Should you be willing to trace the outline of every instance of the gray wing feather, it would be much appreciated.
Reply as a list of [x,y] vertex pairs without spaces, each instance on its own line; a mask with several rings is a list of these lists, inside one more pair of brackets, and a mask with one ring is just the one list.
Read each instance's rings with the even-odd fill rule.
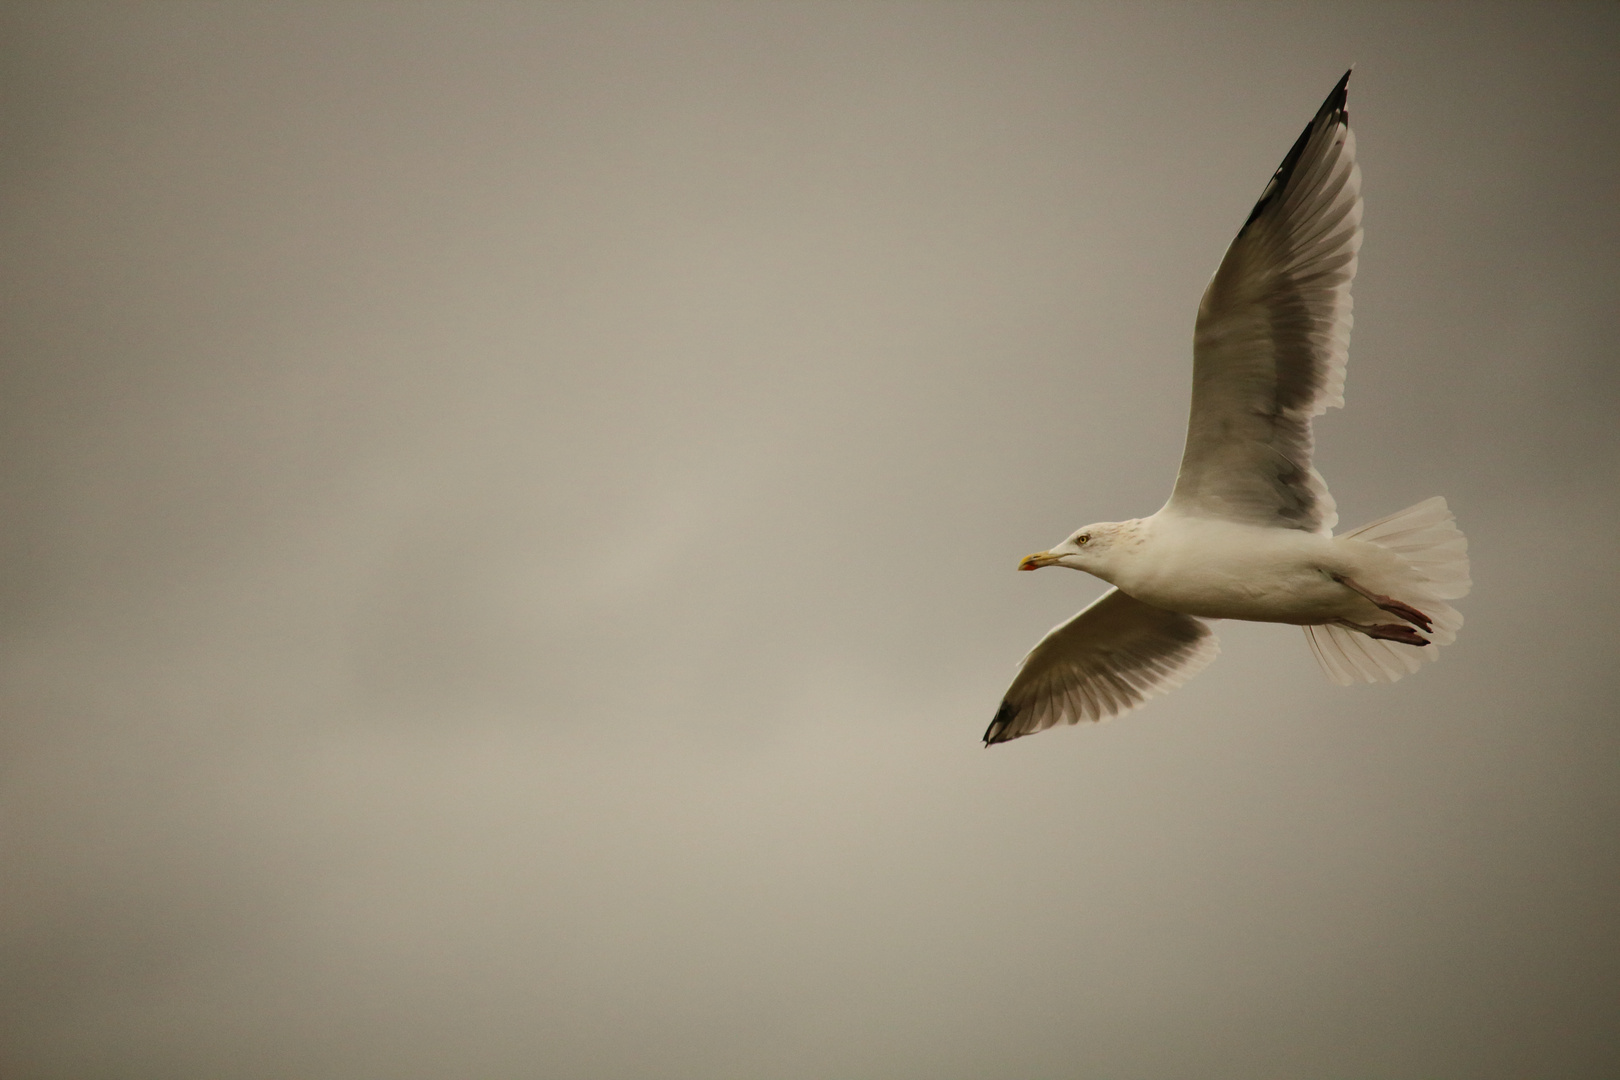
[[1116,588],[1046,635],[1024,660],[984,738],[986,745],[1007,741],[1063,723],[1106,720],[1132,709],[1150,697],[1173,690],[1210,663],[1219,651],[1214,633],[1200,619],[1156,608],[1130,597]]
[[1229,249],[1201,302],[1195,329],[1193,400],[1184,457],[1168,508],[1194,515],[1329,534],[1338,517],[1324,480],[1313,467],[1311,418],[1341,404],[1352,317],[1350,290],[1362,237],[1360,180],[1346,106],[1348,71],[1287,155]]

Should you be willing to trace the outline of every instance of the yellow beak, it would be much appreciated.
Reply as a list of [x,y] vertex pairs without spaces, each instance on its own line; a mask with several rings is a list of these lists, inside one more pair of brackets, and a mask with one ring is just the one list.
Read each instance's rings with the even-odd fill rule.
[[1018,567],[1020,571],[1032,570],[1057,563],[1060,557],[1048,551],[1043,551],[1026,556],[1021,561]]

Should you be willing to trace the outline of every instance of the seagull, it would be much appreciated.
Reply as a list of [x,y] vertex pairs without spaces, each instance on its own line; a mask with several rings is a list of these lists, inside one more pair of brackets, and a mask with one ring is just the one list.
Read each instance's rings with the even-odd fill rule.
[[1449,603],[1471,589],[1466,542],[1443,498],[1436,497],[1336,537],[1336,504],[1312,462],[1312,418],[1341,405],[1352,318],[1351,285],[1362,240],[1360,178],[1346,104],[1349,72],[1345,73],[1272,175],[1202,297],[1195,322],[1192,402],[1184,453],[1172,494],[1163,508],[1147,518],[1087,525],[1052,548],[1023,558],[1020,571],[1056,565],[1089,573],[1114,586],[1091,605],[1048,633],[1026,657],[984,735],[986,747],[1059,725],[1110,719],[1182,684],[1214,660],[1219,646],[1205,619],[1232,619],[1300,625],[1322,670],[1335,683],[1395,681],[1454,640],[1463,618]]

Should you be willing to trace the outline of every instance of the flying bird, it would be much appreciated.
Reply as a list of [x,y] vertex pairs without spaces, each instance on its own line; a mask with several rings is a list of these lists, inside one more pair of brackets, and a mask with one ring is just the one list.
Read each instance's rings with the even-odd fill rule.
[[1206,618],[1299,624],[1322,669],[1333,683],[1395,681],[1454,640],[1463,619],[1450,603],[1471,589],[1466,542],[1443,498],[1436,497],[1337,537],[1335,503],[1312,463],[1312,418],[1341,405],[1352,317],[1351,286],[1362,238],[1360,180],[1347,110],[1347,71],[1286,155],[1227,251],[1201,300],[1195,324],[1192,403],[1183,458],[1169,502],[1148,518],[1086,525],[1049,550],[1024,557],[1020,571],[1056,565],[1087,572],[1114,586],[1098,600],[1047,634],[1026,657],[983,738],[987,747],[1065,723],[1107,720],[1180,685],[1210,663],[1219,650]]

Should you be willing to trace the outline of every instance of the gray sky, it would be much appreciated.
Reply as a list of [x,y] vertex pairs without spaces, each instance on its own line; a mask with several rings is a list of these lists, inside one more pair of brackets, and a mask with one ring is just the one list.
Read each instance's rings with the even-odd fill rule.
[[[0,397],[0,1074],[53,1080],[982,1078],[1601,1077],[1620,1071],[1620,727],[1615,724],[1620,371],[1620,9],[1610,6],[658,5],[6,6],[0,17],[0,265],[6,293]],[[1470,537],[1476,585],[1460,640],[1438,664],[1392,687],[1331,687],[1294,628],[1222,623],[1223,658],[1184,688],[1117,722],[981,749],[978,739],[1023,651],[1102,588],[1084,575],[1013,568],[1082,523],[1151,513],[1168,493],[1182,441],[1195,301],[1267,176],[1349,63],[1367,210],[1346,409],[1319,421],[1320,461],[1347,527],[1443,493]]]

